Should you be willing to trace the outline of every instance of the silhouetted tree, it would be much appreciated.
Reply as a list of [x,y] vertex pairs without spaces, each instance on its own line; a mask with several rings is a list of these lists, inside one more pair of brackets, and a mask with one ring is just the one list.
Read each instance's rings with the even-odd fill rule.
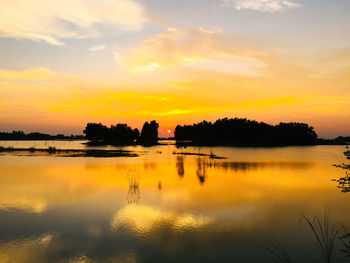
[[139,137],[139,133],[138,129],[133,129],[126,124],[119,124],[113,125],[109,128],[105,126],[100,123],[99,124],[93,123],[88,123],[84,131],[88,140],[93,143],[97,143],[116,144],[120,145],[121,144],[134,144]]
[[137,129],[134,130],[126,124],[119,124],[115,125],[112,125],[110,129],[110,137],[108,141],[113,142],[117,144],[131,144],[135,142],[138,139],[139,133]]
[[105,126],[100,123],[99,124],[93,123],[88,123],[84,131],[83,131],[86,136],[87,139],[92,142],[103,142],[108,137],[109,129]]
[[141,131],[140,141],[143,143],[148,144],[156,144],[158,140],[158,132],[159,124],[154,120],[150,122],[151,123],[145,122],[144,124]]
[[197,124],[180,126],[178,124],[175,129],[175,140],[181,140],[190,141],[198,145],[308,145],[315,144],[317,140],[317,135],[312,127],[304,123],[281,123],[275,126],[260,122],[237,118],[231,119],[225,118],[223,119],[219,119],[214,123],[203,121]]

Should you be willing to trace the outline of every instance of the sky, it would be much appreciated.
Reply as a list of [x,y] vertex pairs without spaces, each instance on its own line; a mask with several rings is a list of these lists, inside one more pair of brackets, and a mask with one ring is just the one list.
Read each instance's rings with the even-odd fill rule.
[[141,128],[145,121],[157,120],[160,125],[160,135],[165,136],[168,130],[174,131],[176,124],[190,124],[204,120],[213,121],[219,118],[230,117],[248,118],[273,124],[281,122],[305,122],[313,126],[320,137],[350,136],[350,0],[116,0],[0,0],[0,131],[22,130],[26,132],[38,131],[48,133],[81,134],[87,122],[100,122],[106,124],[127,123],[134,128]]

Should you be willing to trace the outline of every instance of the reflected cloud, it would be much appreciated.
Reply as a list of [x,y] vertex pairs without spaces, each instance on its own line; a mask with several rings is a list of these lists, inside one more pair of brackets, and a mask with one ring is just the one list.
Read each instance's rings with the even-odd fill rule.
[[[260,262],[262,255],[250,251],[259,251],[277,235],[283,240],[292,240],[304,248],[304,243],[300,243],[290,226],[294,226],[301,212],[305,211],[311,215],[330,204],[335,212],[334,220],[347,224],[350,217],[345,211],[348,204],[339,200],[339,191],[329,179],[344,176],[344,171],[331,166],[340,148],[336,146],[292,147],[273,149],[258,149],[216,148],[216,153],[223,156],[232,156],[231,159],[217,160],[201,157],[170,155],[177,148],[173,145],[159,147],[163,154],[150,151],[148,158],[124,159],[86,159],[9,157],[0,157],[0,261],[11,262],[82,262],[86,261],[99,262],[212,262],[212,255],[216,254],[216,262],[235,262],[238,257],[243,262]],[[149,173],[144,165],[146,160],[156,161],[156,168]],[[198,183],[198,179],[205,179],[205,188]],[[127,191],[131,204],[125,206]],[[139,197],[142,182],[142,205]],[[251,160],[250,162],[228,161],[230,160]],[[178,178],[186,171],[186,177]]]
[[51,242],[54,237],[52,234],[44,234],[37,238],[28,239],[11,241],[12,242],[4,243],[0,242],[0,261],[3,262],[43,262],[41,257],[44,253],[44,252],[47,247]]
[[114,230],[124,226],[130,226],[138,232],[146,232],[150,231],[153,227],[162,223],[166,223],[172,225],[176,228],[182,229],[185,228],[198,228],[208,224],[212,221],[209,217],[197,217],[193,215],[188,213],[180,215],[176,213],[167,211],[163,211],[158,208],[144,205],[133,204],[125,207],[121,209],[116,213],[111,222],[111,226]]

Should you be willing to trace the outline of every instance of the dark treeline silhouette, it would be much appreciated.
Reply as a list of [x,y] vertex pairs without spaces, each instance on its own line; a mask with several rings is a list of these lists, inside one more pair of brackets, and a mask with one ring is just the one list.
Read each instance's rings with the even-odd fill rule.
[[286,145],[312,145],[317,143],[317,135],[312,127],[304,123],[281,123],[277,125],[272,125],[262,122],[253,121],[246,119],[241,119],[237,118],[231,119],[225,118],[223,119],[219,119],[213,123],[205,121],[196,124],[183,126],[177,125],[175,131],[175,139],[178,141],[189,141],[196,145],[229,145],[250,146],[259,145],[263,146]]
[[95,124],[97,123],[88,123],[84,131],[83,131],[87,139],[92,143],[102,143],[125,144],[133,144],[138,138],[140,134],[138,129],[133,129],[126,124],[121,124],[113,125],[109,128],[101,123]]
[[322,138],[318,139],[318,144],[331,145],[346,145],[350,144],[350,136],[345,136],[347,137],[341,136],[339,136],[333,139],[324,139]]
[[11,133],[5,132],[0,132],[0,140],[58,140],[63,139],[67,140],[84,139],[84,135],[76,135],[66,136],[62,134],[52,135],[37,132],[27,133],[27,134],[22,131],[12,131]]
[[149,123],[145,121],[141,131],[141,135],[137,128],[133,129],[126,124],[121,124],[111,125],[108,129],[108,127],[100,123],[88,123],[84,131],[83,131],[87,138],[90,142],[90,144],[105,144],[124,145],[139,144],[152,145],[157,143],[158,139],[158,130],[159,124],[154,120]]

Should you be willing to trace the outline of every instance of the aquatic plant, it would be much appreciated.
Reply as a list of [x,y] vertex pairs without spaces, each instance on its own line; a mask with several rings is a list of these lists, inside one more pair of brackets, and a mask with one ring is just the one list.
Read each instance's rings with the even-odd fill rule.
[[[344,155],[348,158],[346,159],[350,159],[350,150],[349,150],[345,152],[344,151]],[[347,148],[348,150],[348,147]]]
[[[349,173],[346,172],[346,176],[344,177],[342,177],[338,179],[333,179],[332,181],[338,182],[338,186],[337,187],[344,193],[350,192],[350,180]],[[350,168],[345,168],[348,169]]]
[[187,155],[203,157],[209,157],[211,159],[227,159],[226,157],[218,156],[214,154],[210,153],[210,154],[199,153],[193,152],[179,152],[173,151],[172,153],[175,155]]
[[209,154],[209,158],[215,158],[216,156],[212,150],[210,150]]
[[140,176],[139,172],[134,169],[129,169],[127,172],[127,178],[129,182],[129,187],[127,197],[128,204],[137,203],[140,199],[140,192],[139,188],[140,182]]
[[275,241],[275,242],[271,244],[271,246],[267,248],[268,252],[270,252],[270,254],[269,258],[272,262],[279,263],[292,263],[292,261],[288,253],[279,242]]
[[320,250],[325,263],[330,263],[332,261],[336,239],[338,237],[339,229],[338,225],[330,223],[329,216],[329,209],[326,210],[323,216],[323,222],[316,216],[311,220],[307,217],[303,215],[301,218],[300,222],[304,221],[307,225],[313,234],[315,238],[317,244]]
[[[314,259],[315,262],[331,263],[334,255],[336,241],[341,237],[338,235],[340,228],[338,224],[331,224],[329,217],[330,210],[326,209],[323,216],[323,220],[316,216],[312,220],[305,216],[306,215],[301,216],[299,223],[299,228],[302,222],[306,223],[306,225],[313,235],[320,252],[322,256],[321,261]],[[271,246],[267,248],[269,254],[269,258],[271,262],[280,263],[293,263],[288,253],[279,242],[274,242]]]
[[48,152],[51,154],[55,153],[57,151],[56,147],[49,146],[48,148]]
[[5,152],[14,151],[14,147],[6,147],[0,146],[0,152]]
[[[342,190],[343,193],[350,192],[350,179],[349,174],[347,171],[345,177],[342,177],[338,179],[332,179],[332,181],[338,182],[338,186],[337,187]],[[332,166],[339,168],[345,169],[346,170],[350,170],[350,164],[342,163],[340,164],[335,164]],[[349,160],[350,158],[350,151],[345,151],[344,154]]]
[[35,152],[36,148],[34,147],[30,147],[29,150],[31,152]]

